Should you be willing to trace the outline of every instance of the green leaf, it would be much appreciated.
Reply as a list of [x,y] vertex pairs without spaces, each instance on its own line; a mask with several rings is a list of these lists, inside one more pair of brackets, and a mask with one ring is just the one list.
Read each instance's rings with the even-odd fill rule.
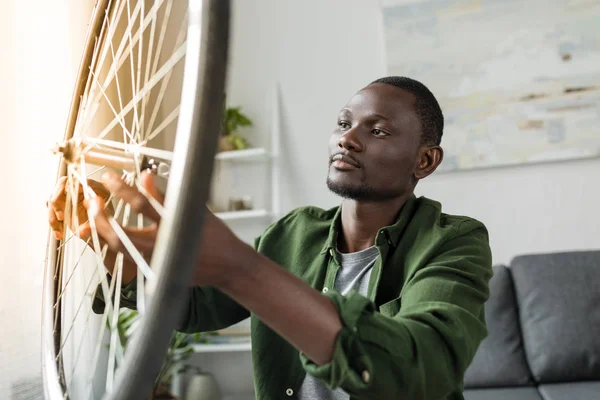
[[224,134],[228,135],[236,131],[240,127],[246,126],[250,126],[254,123],[241,111],[241,105],[236,107],[230,107],[225,110],[224,119],[224,126],[225,130]]

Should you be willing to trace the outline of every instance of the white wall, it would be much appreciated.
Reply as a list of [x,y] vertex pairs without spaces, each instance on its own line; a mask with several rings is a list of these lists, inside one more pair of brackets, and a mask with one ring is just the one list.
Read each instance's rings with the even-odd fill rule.
[[[26,2],[14,0],[0,2],[0,47],[2,54],[0,65],[0,108],[2,116],[1,124],[3,183],[0,200],[2,215],[2,228],[0,232],[0,255],[2,259],[2,278],[0,282],[0,319],[2,326],[0,333],[0,392],[3,398],[36,398],[36,388],[31,389],[30,380],[40,376],[40,329],[42,281],[47,231],[45,202],[53,185],[57,163],[50,151],[53,144],[62,138],[65,123],[88,20],[93,2],[77,0],[48,1],[38,0]],[[13,387],[20,383],[24,385],[18,390]],[[31,391],[27,395],[25,386],[29,386]]]
[[[339,200],[330,194],[325,186],[327,139],[334,126],[337,113],[353,93],[372,80],[386,74],[382,24],[378,1],[362,0],[307,0],[300,2],[269,0],[254,1],[236,0],[234,4],[235,10],[233,52],[228,95],[230,103],[241,104],[257,122],[251,137],[258,143],[268,138],[268,106],[265,95],[275,79],[280,82],[284,109],[283,121],[282,158],[284,162],[282,203],[284,211],[305,204],[314,204],[326,207],[334,205]],[[600,159],[552,164],[523,166],[433,175],[418,186],[417,193],[441,201],[445,211],[477,217],[489,227],[495,262],[508,262],[515,255],[528,252],[600,248],[599,221],[594,206],[600,203]]]

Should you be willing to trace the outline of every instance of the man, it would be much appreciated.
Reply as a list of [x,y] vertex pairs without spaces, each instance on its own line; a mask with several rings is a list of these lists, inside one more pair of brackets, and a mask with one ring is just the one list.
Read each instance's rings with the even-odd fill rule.
[[[433,94],[422,83],[403,77],[385,77],[370,84],[358,92],[340,112],[329,143],[328,188],[344,199],[340,206],[326,211],[313,206],[296,209],[266,229],[251,248],[240,240],[216,216],[207,212],[200,252],[203,265],[196,270],[183,323],[177,328],[185,333],[221,329],[251,316],[256,393],[258,399],[462,399],[462,378],[486,332],[483,306],[489,295],[488,282],[492,273],[488,234],[483,224],[470,218],[443,214],[439,203],[413,194],[418,181],[433,173],[444,157],[440,144],[443,128],[443,114]],[[111,174],[104,182],[108,189],[158,221],[144,197]],[[89,204],[100,234],[114,250],[123,250],[108,221],[101,195]],[[129,229],[130,238],[151,251],[156,228],[141,230]],[[135,267],[124,273],[127,306],[135,307]],[[143,177],[146,189],[160,199],[160,195],[147,176]],[[103,308],[100,295],[96,307]]]

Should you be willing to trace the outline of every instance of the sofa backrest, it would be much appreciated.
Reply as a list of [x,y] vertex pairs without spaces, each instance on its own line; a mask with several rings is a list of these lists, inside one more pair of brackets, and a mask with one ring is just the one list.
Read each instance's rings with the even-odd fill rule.
[[581,251],[549,254],[537,254],[516,257],[511,263],[510,270],[512,274],[520,317],[523,341],[528,364],[536,381],[540,383],[563,382],[600,379],[600,251]]
[[493,275],[490,281],[490,297],[485,305],[485,313],[488,330],[488,336],[481,344],[472,363],[466,372],[464,382],[466,388],[491,387],[524,386],[533,384],[533,380],[527,364],[521,337],[516,299],[510,270],[505,266],[499,265],[493,267]]

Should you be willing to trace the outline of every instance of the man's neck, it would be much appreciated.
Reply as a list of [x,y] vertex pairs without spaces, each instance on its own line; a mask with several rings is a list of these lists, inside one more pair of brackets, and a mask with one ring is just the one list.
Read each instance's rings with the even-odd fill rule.
[[374,245],[376,236],[379,229],[385,226],[391,225],[396,219],[400,210],[412,193],[409,193],[400,197],[384,201],[374,202],[364,202],[352,200],[346,200],[342,203],[341,220],[341,230],[337,245],[339,250],[344,253],[356,252],[370,247]]

